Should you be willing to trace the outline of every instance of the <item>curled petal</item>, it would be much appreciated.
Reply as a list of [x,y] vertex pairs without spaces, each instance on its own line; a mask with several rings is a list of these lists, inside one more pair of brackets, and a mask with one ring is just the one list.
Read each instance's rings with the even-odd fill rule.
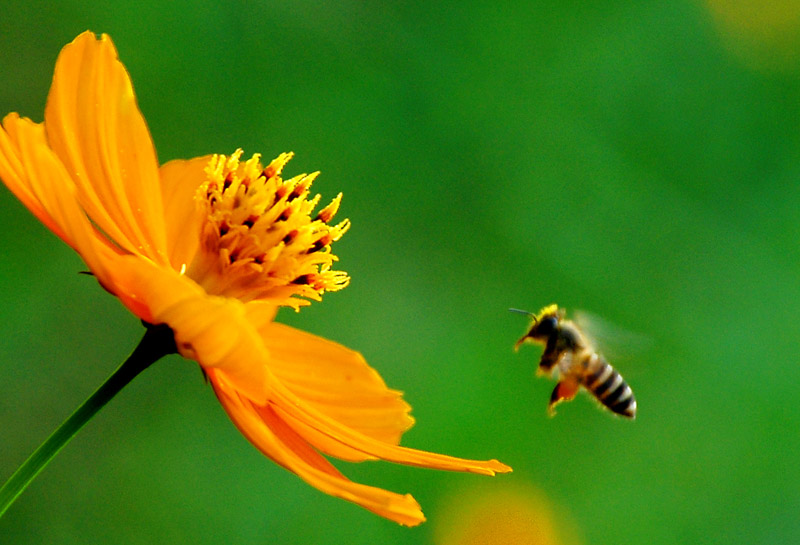
[[174,270],[156,265],[150,261],[137,256],[124,256],[116,261],[113,270],[113,286],[122,302],[141,319],[152,324],[166,324],[174,331],[177,348],[182,355],[197,362],[206,370],[216,368],[225,372],[231,382],[254,402],[265,403],[269,392],[269,386],[274,380],[270,375],[268,365],[269,353],[258,333],[256,326],[275,317],[275,306],[251,304],[247,310],[240,300],[207,295],[195,282]]
[[207,374],[221,403],[233,421],[243,434],[268,457],[320,490],[333,496],[353,502],[381,516],[407,526],[414,526],[426,520],[418,504],[410,494],[402,495],[350,481],[337,470],[273,411],[270,404],[257,410],[251,401],[240,394],[234,386],[227,381],[224,373],[211,369]]
[[177,346],[182,355],[198,361],[204,369],[221,369],[236,388],[255,403],[265,403],[269,394],[269,385],[272,381],[268,366],[269,353],[261,338],[246,318],[244,306],[239,300],[203,295],[182,300],[154,315],[156,323],[166,323],[173,329]]
[[291,425],[301,424],[316,430],[325,440],[344,445],[373,457],[402,464],[435,469],[466,472],[487,475],[510,472],[511,468],[494,459],[485,461],[465,459],[394,445],[377,440],[338,422],[299,399],[280,385],[273,385],[271,393],[275,411]]

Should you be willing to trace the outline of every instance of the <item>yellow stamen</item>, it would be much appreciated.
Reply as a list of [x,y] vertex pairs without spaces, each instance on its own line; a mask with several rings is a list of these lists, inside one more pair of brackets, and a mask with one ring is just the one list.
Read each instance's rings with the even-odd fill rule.
[[237,150],[232,156],[214,155],[206,170],[207,180],[198,188],[196,199],[207,215],[202,232],[200,250],[186,273],[212,294],[238,298],[242,300],[265,299],[297,309],[310,303],[306,299],[319,300],[324,292],[342,289],[350,282],[345,272],[330,270],[337,258],[331,251],[331,243],[339,239],[349,228],[349,221],[345,220],[334,226],[327,225],[339,208],[341,193],[312,219],[311,214],[321,198],[319,194],[309,199],[309,188],[319,173],[304,174],[284,181],[279,174],[294,154],[283,153],[264,168],[257,154],[243,164],[239,162],[243,150]]

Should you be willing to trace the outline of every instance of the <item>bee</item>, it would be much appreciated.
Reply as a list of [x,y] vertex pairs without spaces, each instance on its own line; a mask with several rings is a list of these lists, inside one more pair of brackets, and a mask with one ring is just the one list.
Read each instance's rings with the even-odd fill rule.
[[552,393],[548,407],[551,416],[555,413],[554,408],[559,402],[572,400],[581,386],[590,392],[602,404],[614,413],[631,419],[635,418],[637,405],[633,392],[621,375],[596,351],[586,336],[574,322],[565,319],[565,311],[554,304],[545,307],[536,315],[515,309],[510,310],[527,314],[533,317],[533,321],[527,333],[516,342],[515,350],[528,341],[544,345],[544,350],[539,363],[537,374],[552,375],[554,371],[558,370],[558,381]]

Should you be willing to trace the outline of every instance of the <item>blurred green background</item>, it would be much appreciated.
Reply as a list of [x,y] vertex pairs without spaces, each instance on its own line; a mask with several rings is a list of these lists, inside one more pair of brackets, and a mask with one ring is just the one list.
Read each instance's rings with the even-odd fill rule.
[[[459,508],[508,489],[529,491],[548,505],[530,517],[551,517],[561,543],[790,543],[800,541],[800,425],[797,309],[800,305],[800,8],[797,1],[558,2],[551,0],[509,3],[347,2],[126,2],[7,2],[0,20],[0,113],[16,111],[40,121],[58,50],[86,28],[111,34],[130,73],[162,161],[214,152],[297,152],[286,174],[322,170],[315,187],[326,200],[344,191],[342,214],[354,227],[335,247],[353,284],[298,314],[283,312],[278,319],[360,350],[392,387],[404,390],[418,420],[403,444],[468,457],[501,459],[516,471],[493,479],[376,463],[337,465],[352,479],[415,495],[430,520],[418,528],[405,529],[346,502],[326,496],[265,459],[232,426],[194,363],[172,356],[141,375],[75,438],[0,520],[1,543],[111,543],[442,544],[476,519]],[[3,187],[0,202],[0,475],[3,480],[126,357],[143,332],[141,325],[88,276],[79,258],[39,224]],[[534,378],[538,348],[511,349],[528,324],[507,307],[537,309],[550,302],[586,309],[649,340],[613,360],[638,395],[639,415],[634,423],[613,418],[584,394],[549,420],[545,409],[553,382]]]

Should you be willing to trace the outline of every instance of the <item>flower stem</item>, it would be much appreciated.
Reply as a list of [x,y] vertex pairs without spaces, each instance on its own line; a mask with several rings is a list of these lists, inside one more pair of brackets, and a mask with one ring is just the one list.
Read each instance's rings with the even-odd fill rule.
[[51,435],[16,471],[0,489],[0,518],[16,499],[59,451],[66,445],[87,422],[137,375],[163,356],[176,352],[173,333],[168,327],[145,324],[148,329],[139,344],[125,362],[65,421]]

